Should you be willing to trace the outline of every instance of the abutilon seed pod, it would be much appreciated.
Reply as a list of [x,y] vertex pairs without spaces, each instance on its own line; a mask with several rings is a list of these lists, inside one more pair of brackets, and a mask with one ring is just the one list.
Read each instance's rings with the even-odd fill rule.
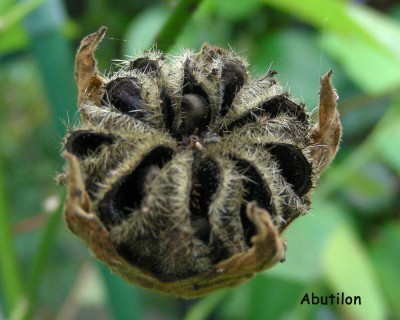
[[85,242],[96,257],[129,282],[165,293],[186,297],[200,296],[221,288],[235,286],[284,259],[286,245],[281,234],[288,224],[308,210],[312,191],[322,171],[334,157],[340,140],[341,130],[336,104],[336,94],[331,83],[331,71],[321,78],[319,111],[317,119],[311,119],[303,104],[292,98],[274,78],[275,72],[271,71],[261,78],[251,79],[248,74],[246,61],[235,53],[205,44],[198,53],[187,51],[176,57],[170,57],[156,51],[149,51],[131,61],[122,62],[118,70],[109,76],[102,76],[97,69],[94,51],[104,36],[107,28],[103,27],[83,40],[76,56],[76,76],[79,92],[77,100],[82,123],[69,129],[63,143],[64,155],[69,165],[59,179],[67,184],[69,190],[65,205],[65,217],[69,228]]

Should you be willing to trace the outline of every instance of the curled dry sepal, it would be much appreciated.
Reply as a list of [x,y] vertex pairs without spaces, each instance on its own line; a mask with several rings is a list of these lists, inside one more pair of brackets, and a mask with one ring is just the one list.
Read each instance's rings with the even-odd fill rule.
[[69,129],[63,143],[64,154],[69,166],[59,179],[69,187],[65,207],[65,218],[70,229],[86,243],[94,255],[116,273],[129,282],[165,293],[189,298],[200,296],[224,287],[233,287],[285,259],[286,245],[281,233],[291,221],[309,209],[311,192],[323,170],[335,156],[341,135],[341,127],[336,106],[337,97],[331,82],[331,71],[321,78],[319,118],[312,121],[303,104],[295,102],[275,79],[273,70],[258,79],[249,79],[246,61],[235,53],[205,44],[198,53],[184,50],[180,56],[170,57],[156,51],[145,52],[143,56],[121,63],[117,71],[108,76],[99,74],[93,53],[107,31],[104,27],[84,38],[76,56],[76,77],[79,91],[78,102],[81,124]]

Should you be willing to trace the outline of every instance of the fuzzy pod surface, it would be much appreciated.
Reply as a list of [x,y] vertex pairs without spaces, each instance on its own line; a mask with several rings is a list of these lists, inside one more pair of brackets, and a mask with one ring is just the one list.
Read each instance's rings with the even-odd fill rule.
[[341,135],[341,127],[336,106],[337,95],[331,83],[331,71],[321,78],[320,100],[317,117],[310,117],[304,106],[289,95],[274,77],[273,71],[253,80],[248,73],[246,60],[233,52],[206,44],[197,52],[185,50],[178,56],[171,57],[155,51],[149,51],[131,60],[120,63],[118,70],[106,76],[99,73],[94,55],[97,46],[104,36],[107,28],[103,27],[83,39],[76,57],[76,77],[78,88],[78,106],[82,122],[68,130],[63,142],[63,154],[69,164],[59,178],[69,189],[65,205],[65,217],[70,230],[84,240],[94,255],[127,281],[160,292],[189,298],[203,295],[221,288],[235,286],[284,259],[286,244],[280,233],[297,217],[307,212],[313,190],[322,171],[335,156]]

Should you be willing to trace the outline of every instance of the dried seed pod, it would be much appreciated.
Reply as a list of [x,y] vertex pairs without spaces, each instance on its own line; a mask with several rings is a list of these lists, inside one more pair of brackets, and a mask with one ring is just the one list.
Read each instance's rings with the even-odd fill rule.
[[96,257],[127,281],[153,290],[184,297],[200,296],[221,288],[235,286],[284,259],[286,246],[281,234],[291,221],[308,210],[312,191],[322,171],[335,156],[341,135],[341,127],[336,106],[336,95],[331,83],[331,71],[322,77],[318,121],[312,122],[304,106],[296,102],[273,77],[274,71],[259,79],[248,78],[246,61],[234,53],[205,44],[198,53],[186,51],[173,59],[152,51],[122,65],[120,70],[108,77],[98,73],[93,53],[107,31],[103,26],[99,31],[84,38],[76,56],[76,72],[79,110],[82,116],[82,123],[68,131],[63,144],[68,167],[60,180],[66,182],[69,190],[65,205],[65,216],[69,229],[84,240]]

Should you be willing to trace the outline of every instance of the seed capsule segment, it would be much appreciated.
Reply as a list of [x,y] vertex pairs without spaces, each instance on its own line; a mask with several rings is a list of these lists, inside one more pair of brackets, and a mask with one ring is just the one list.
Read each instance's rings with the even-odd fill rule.
[[279,166],[282,175],[287,182],[293,186],[293,190],[297,195],[302,196],[308,192],[311,189],[312,185],[311,179],[312,169],[310,164],[303,154],[300,149],[292,145],[280,143],[270,144],[264,145],[267,149],[274,157],[276,161]]
[[129,77],[127,78],[119,78],[108,83],[106,87],[106,91],[103,100],[107,105],[110,104],[115,107],[120,111],[125,114],[139,118],[141,117],[141,113],[142,109],[141,89],[137,82],[137,79],[133,77]]
[[102,145],[107,144],[107,145],[112,144],[114,138],[110,135],[109,135],[88,130],[79,130],[72,133],[69,137],[66,143],[65,148],[67,151],[72,153],[80,158],[83,158],[87,156],[91,153],[95,153]]
[[221,81],[221,87],[222,99],[220,111],[220,116],[225,116],[231,106],[234,99],[237,94],[243,86],[247,78],[246,67],[236,61],[228,60],[223,62],[222,66]]
[[167,162],[171,160],[174,151],[164,146],[158,146],[149,152],[135,168],[128,174],[122,177],[110,190],[99,204],[99,215],[102,221],[108,226],[120,223],[127,218],[143,205],[142,203],[143,199],[146,195],[146,188],[152,181],[157,174],[159,169],[163,167]]

